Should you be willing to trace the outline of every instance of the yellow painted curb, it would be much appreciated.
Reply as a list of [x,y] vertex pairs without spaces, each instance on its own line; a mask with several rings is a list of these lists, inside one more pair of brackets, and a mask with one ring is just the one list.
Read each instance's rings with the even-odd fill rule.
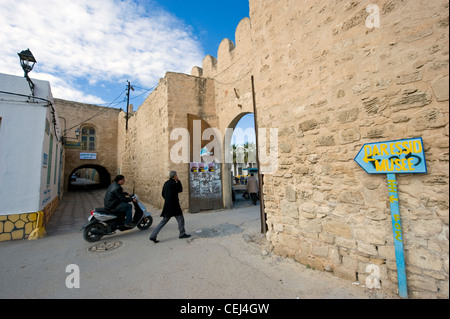
[[38,216],[37,218],[36,227],[30,234],[28,238],[28,240],[35,240],[44,238],[46,236],[46,232],[44,227],[43,226],[43,220],[44,214],[42,211],[38,211],[40,212],[37,212]]

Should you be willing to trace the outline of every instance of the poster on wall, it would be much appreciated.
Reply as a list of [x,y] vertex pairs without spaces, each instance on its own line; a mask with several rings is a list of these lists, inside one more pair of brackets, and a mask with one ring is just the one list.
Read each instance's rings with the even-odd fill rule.
[[214,163],[190,163],[189,188],[190,186],[190,211],[195,213],[204,210],[215,209],[222,208],[222,185],[220,164]]

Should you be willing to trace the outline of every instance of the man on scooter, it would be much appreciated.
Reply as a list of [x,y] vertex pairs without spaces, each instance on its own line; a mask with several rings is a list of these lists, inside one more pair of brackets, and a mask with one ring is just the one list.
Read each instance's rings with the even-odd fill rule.
[[125,182],[125,178],[122,174],[115,177],[115,178],[112,184],[108,188],[105,195],[104,202],[104,207],[112,213],[116,213],[126,211],[125,227],[132,227],[136,226],[132,223],[132,205],[128,202],[137,202],[137,199],[131,199],[128,193],[124,192],[122,186]]

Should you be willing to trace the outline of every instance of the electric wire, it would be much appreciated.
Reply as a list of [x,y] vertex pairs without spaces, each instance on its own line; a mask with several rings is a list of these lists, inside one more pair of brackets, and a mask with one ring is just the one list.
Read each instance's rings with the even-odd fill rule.
[[115,98],[112,102],[107,105],[106,105],[104,110],[102,110],[91,117],[69,128],[63,131],[65,132],[62,133],[65,133],[78,126],[85,123],[107,111],[108,111],[108,108],[106,108],[112,105],[112,104],[124,94],[126,90],[123,90],[120,94],[120,95]]

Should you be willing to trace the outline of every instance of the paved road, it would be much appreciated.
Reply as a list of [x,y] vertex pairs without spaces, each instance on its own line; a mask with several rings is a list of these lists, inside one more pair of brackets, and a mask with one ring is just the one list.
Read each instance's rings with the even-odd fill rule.
[[[103,238],[101,242],[110,248],[119,247],[101,252],[89,252],[95,244],[85,242],[79,229],[84,224],[91,208],[102,206],[104,190],[95,190],[88,192],[72,192],[65,195],[47,228],[47,238],[35,241],[16,241],[0,243],[0,298],[170,298],[193,299],[252,298],[263,299],[281,298],[285,299],[308,298],[326,299],[333,298],[379,298],[386,297],[378,291],[370,291],[324,272],[312,270],[292,260],[276,256],[267,251],[267,243],[260,233],[259,207],[240,202],[243,208],[185,215],[187,231],[193,235],[188,239],[178,239],[176,219],[171,220],[158,236],[160,243],[155,244],[148,239],[151,231],[161,219],[159,215],[160,211],[147,205],[154,218],[154,223],[149,230],[141,231],[136,229]],[[66,266],[76,264],[80,271],[80,288],[68,289],[65,282],[72,270],[66,271]]]

